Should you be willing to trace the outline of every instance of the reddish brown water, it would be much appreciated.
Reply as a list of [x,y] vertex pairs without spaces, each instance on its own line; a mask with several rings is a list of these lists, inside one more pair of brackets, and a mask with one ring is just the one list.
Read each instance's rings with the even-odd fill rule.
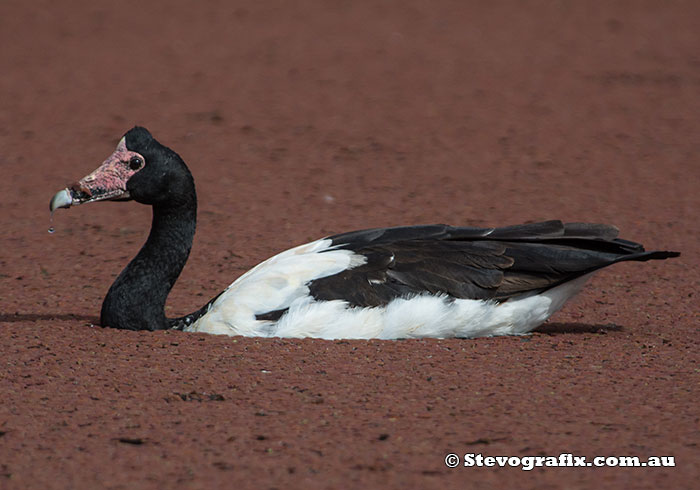
[[[700,478],[698,277],[700,142],[700,4],[601,2],[597,5],[505,2],[498,6],[467,6],[468,2],[264,2],[264,6],[229,6],[229,2],[70,2],[24,2],[0,1],[0,220],[2,227],[0,261],[0,488],[145,489],[176,488],[689,488]],[[229,338],[171,332],[128,332],[92,327],[109,284],[146,239],[150,210],[134,203],[98,203],[58,212],[50,224],[47,203],[57,190],[92,171],[112,151],[121,135],[137,122],[180,153],[193,171],[199,192],[199,225],[191,259],[168,301],[171,317],[193,311],[255,263],[288,247],[332,233],[367,227],[436,222],[471,225],[503,225],[550,218],[615,223],[625,238],[684,253],[679,259],[643,264],[621,264],[600,273],[577,300],[531,337],[468,340],[340,341]],[[448,452],[498,455],[675,456],[676,468],[447,468],[443,461]]]

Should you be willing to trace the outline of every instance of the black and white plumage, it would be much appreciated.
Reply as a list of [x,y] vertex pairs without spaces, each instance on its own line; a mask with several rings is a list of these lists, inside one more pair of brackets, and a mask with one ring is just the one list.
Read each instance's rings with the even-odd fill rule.
[[363,230],[328,237],[284,251],[251,269],[198,311],[180,318],[166,319],[164,311],[165,300],[185,264],[191,248],[196,222],[196,196],[193,178],[179,155],[157,142],[145,128],[135,127],[126,133],[113,153],[98,169],[69,188],[59,191],[51,201],[50,210],[98,200],[133,200],[153,206],[152,229],[144,246],[114,282],[103,303],[100,323],[117,328],[154,330],[172,328],[226,335],[343,338],[471,337],[525,333],[534,329],[562,307],[595,271],[617,262],[662,259],[678,256],[678,252],[645,251],[640,244],[617,238],[617,229],[609,225],[550,221],[497,228],[453,227],[444,224]]

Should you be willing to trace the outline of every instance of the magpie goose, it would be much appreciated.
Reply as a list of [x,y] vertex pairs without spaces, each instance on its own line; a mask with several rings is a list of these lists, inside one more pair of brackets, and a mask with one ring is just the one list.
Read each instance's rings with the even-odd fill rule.
[[197,203],[193,176],[178,154],[156,141],[144,127],[133,127],[119,142],[116,149],[97,169],[73,185],[56,193],[50,203],[50,210],[99,200],[133,200],[152,207],[152,226],[147,241],[110,287],[101,309],[101,325],[134,330],[176,329],[217,334],[274,337],[366,338],[471,337],[526,333],[537,327],[563,306],[596,270],[618,262],[664,259],[680,255],[670,251],[647,251],[638,243],[617,238],[618,230],[611,225],[550,221],[495,228],[430,225],[370,229],[335,235],[289,249],[265,261],[244,274],[200,309],[181,318],[166,318],[164,311],[165,300],[188,259],[195,231]]

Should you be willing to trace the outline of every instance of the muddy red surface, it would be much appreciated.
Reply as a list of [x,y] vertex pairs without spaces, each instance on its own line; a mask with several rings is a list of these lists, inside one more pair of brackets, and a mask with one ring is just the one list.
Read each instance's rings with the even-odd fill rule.
[[[498,2],[202,2],[58,2],[0,2],[0,363],[0,489],[304,488],[691,488],[700,478],[698,266],[700,175],[700,4],[639,2]],[[503,225],[550,218],[615,223],[624,236],[652,248],[682,251],[681,258],[660,262],[620,264],[600,273],[574,302],[531,336],[464,340],[339,341],[232,338],[173,332],[130,332],[96,327],[101,300],[116,275],[143,243],[150,224],[149,209],[134,203],[97,203],[55,213],[51,235],[47,202],[56,191],[91,171],[112,151],[122,133],[139,123],[181,154],[197,179],[200,222],[191,258],[168,303],[172,317],[195,310],[251,266],[280,250],[327,234],[368,227],[435,222],[470,225]],[[494,456],[626,456],[675,458],[675,467],[535,468],[445,467],[446,454]]]

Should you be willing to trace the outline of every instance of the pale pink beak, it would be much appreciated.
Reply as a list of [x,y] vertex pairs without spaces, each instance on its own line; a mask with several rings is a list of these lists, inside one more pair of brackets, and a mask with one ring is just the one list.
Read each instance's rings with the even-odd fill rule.
[[123,137],[114,152],[94,171],[77,182],[55,194],[49,203],[51,212],[59,208],[66,208],[84,203],[105,200],[125,200],[130,198],[125,184],[141,167],[133,169],[129,162],[136,156],[143,162],[143,157],[137,153],[127,149],[125,141]]

